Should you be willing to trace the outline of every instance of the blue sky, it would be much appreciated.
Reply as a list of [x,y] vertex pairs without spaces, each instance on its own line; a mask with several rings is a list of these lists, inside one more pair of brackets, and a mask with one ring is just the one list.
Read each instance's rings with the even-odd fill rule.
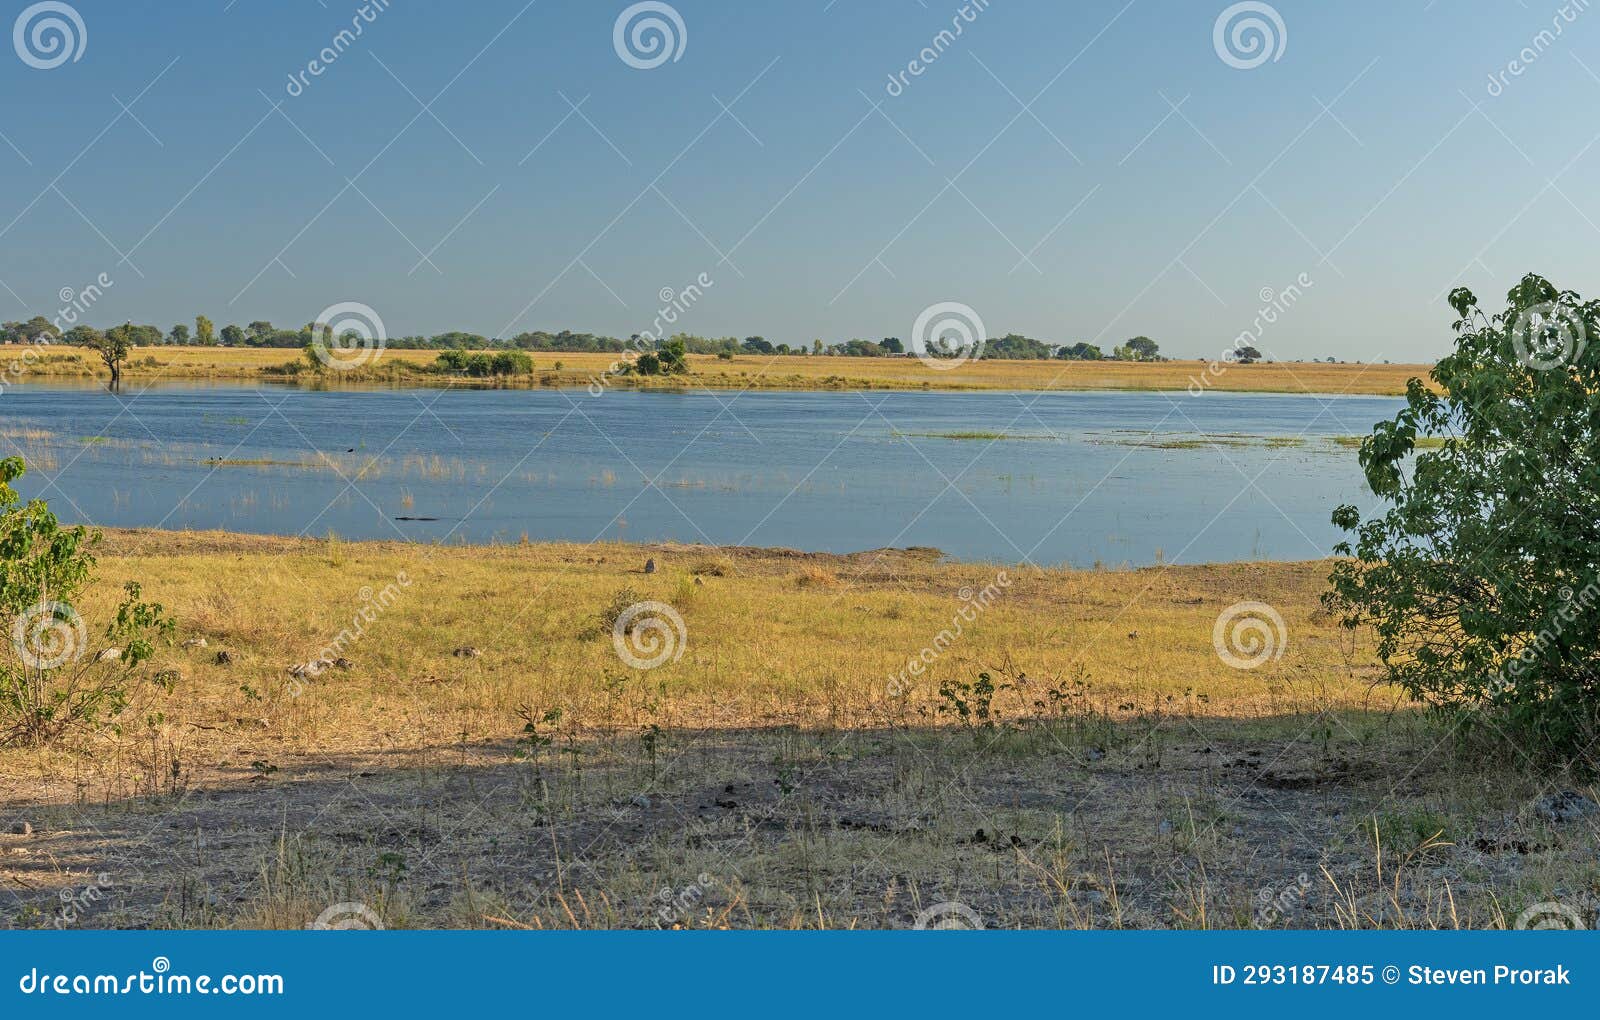
[[[9,51],[1,61],[0,318],[54,314],[60,293],[106,274],[114,281],[89,320],[304,323],[333,303],[357,300],[378,310],[391,334],[575,329],[623,336],[649,328],[663,289],[715,281],[679,325],[699,335],[763,335],[776,343],[908,335],[919,311],[938,301],[970,304],[993,336],[1012,331],[1057,342],[1152,336],[1171,354],[1214,357],[1255,322],[1266,296],[1309,278],[1295,307],[1260,331],[1259,347],[1280,358],[1429,359],[1449,347],[1448,287],[1468,284],[1491,304],[1526,270],[1592,295],[1600,253],[1600,157],[1600,11],[1572,8],[1558,38],[1535,39],[1561,17],[1558,3],[1274,2],[1285,29],[1279,58],[1245,70],[1223,61],[1212,42],[1225,2],[994,0],[896,97],[885,87],[957,14],[951,0],[800,0],[788,4],[673,0],[686,30],[679,59],[641,71],[615,52],[612,27],[627,3],[590,0],[390,4],[323,74],[291,97],[287,81],[349,24],[359,4],[338,0],[131,3],[78,0],[87,40],[79,60],[37,70]],[[1492,95],[1488,83],[1527,47],[1535,56]],[[6,24],[28,4],[4,4]]]

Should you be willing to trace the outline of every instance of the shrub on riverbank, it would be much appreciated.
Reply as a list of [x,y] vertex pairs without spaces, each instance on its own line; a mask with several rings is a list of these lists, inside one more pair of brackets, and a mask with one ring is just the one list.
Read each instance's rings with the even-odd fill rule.
[[522,351],[502,351],[491,354],[482,352],[472,353],[460,350],[450,350],[440,354],[434,364],[434,371],[477,378],[502,377],[532,374],[534,366],[531,357]]
[[[1393,421],[1380,422],[1362,443],[1359,457],[1371,490],[1391,507],[1365,523],[1354,506],[1340,506],[1332,522],[1354,534],[1336,550],[1354,558],[1336,565],[1326,603],[1350,626],[1372,624],[1389,677],[1418,700],[1468,723],[1485,723],[1560,761],[1581,754],[1600,734],[1600,632],[1593,625],[1600,583],[1600,344],[1600,301],[1588,301],[1530,274],[1509,292],[1506,311],[1488,317],[1465,288],[1452,292],[1449,301],[1458,314],[1456,350],[1433,369],[1443,395],[1412,379],[1404,408]],[[1442,446],[1421,453],[1422,436],[1446,436]]]
[[[109,645],[90,656],[87,628],[76,606],[93,577],[94,559],[91,548],[101,536],[80,526],[64,529],[42,499],[24,503],[10,484],[26,470],[20,457],[0,461],[0,617],[10,624],[8,656],[0,661],[0,744],[43,745],[77,728],[94,728],[114,720],[128,704],[131,689],[139,682],[138,669],[154,652],[154,641],[171,633],[161,605],[143,603],[138,583],[127,583],[125,597],[103,632]],[[157,673],[156,682],[170,683],[169,676]]]

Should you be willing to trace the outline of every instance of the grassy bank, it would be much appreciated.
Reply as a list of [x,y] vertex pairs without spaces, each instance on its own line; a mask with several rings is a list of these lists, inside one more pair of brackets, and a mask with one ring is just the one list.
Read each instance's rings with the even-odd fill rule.
[[[86,618],[102,621],[122,578],[137,577],[179,620],[178,642],[157,657],[182,677],[171,693],[141,691],[117,728],[46,750],[0,750],[0,880],[10,894],[4,924],[49,925],[63,890],[110,884],[75,925],[303,926],[333,902],[363,901],[393,926],[906,926],[931,905],[959,900],[993,926],[1506,926],[1530,903],[1600,891],[1594,827],[1541,816],[1547,783],[1511,758],[1460,752],[1447,732],[1402,705],[1377,679],[1368,637],[1344,633],[1316,607],[1328,565],[1315,563],[1050,572],[940,563],[932,552],[832,555],[616,544],[448,548],[158,532],[112,533]],[[667,602],[683,617],[682,654],[648,670],[623,661],[603,620],[608,609],[644,600]],[[1228,667],[1213,648],[1213,627],[1223,609],[1245,599],[1271,603],[1284,617],[1283,655],[1251,671]],[[334,651],[347,661],[312,677],[288,669]],[[920,676],[906,668],[926,648],[934,663]],[[982,719],[984,672],[997,686]],[[639,630],[633,654],[659,652]]]
[[[722,389],[853,390],[857,389],[940,390],[1184,390],[1196,384],[1218,391],[1402,395],[1410,377],[1427,378],[1430,365],[1259,364],[1226,366],[1214,373],[1202,362],[1176,361],[1153,363],[1032,361],[978,361],[945,371],[934,370],[914,358],[787,357],[742,355],[729,360],[691,354],[688,377],[609,376],[607,385],[640,388],[701,387]],[[283,380],[285,365],[298,370],[303,358],[297,350],[158,347],[134,349],[124,373],[128,384],[160,380]],[[302,373],[288,378],[332,384],[362,382],[426,386],[447,382],[450,378],[428,371],[438,355],[434,351],[388,350],[374,363],[352,372]],[[617,354],[560,354],[535,352],[533,374],[505,384],[519,387],[587,386],[617,362]],[[92,352],[57,348],[9,374],[11,379],[95,378],[107,375]],[[22,353],[0,348],[0,367],[14,362]]]

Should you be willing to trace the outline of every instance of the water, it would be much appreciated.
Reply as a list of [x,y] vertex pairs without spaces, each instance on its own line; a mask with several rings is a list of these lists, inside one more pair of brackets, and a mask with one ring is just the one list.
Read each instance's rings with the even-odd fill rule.
[[[64,520],[97,524],[418,541],[669,540],[845,552],[889,546],[933,546],[955,559],[1078,565],[1325,557],[1339,537],[1328,516],[1339,502],[1371,508],[1354,453],[1331,437],[1362,434],[1400,408],[1396,398],[1205,393],[1069,393],[618,392],[384,389],[324,391],[269,386],[167,385],[114,395],[91,385],[21,385],[0,395],[0,448],[37,464],[19,485],[25,495],[45,497]],[[935,438],[931,433],[998,432],[1037,438],[1003,440]]]

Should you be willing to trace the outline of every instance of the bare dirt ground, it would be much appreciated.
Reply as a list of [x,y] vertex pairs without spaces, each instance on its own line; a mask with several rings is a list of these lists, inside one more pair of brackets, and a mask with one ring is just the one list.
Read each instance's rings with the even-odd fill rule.
[[532,753],[514,744],[291,760],[225,784],[112,803],[30,805],[31,836],[0,835],[0,864],[15,926],[52,922],[63,890],[101,889],[74,921],[88,926],[304,926],[332,903],[363,902],[390,926],[671,927],[903,927],[937,903],[964,903],[989,927],[1509,927],[1528,906],[1553,901],[1593,911],[1600,841],[1595,814],[1556,819],[1550,790],[1506,764],[1477,771],[1437,748],[1438,731],[1404,715],[1370,719],[1332,716],[1237,723],[1178,717],[1117,724],[1052,721],[992,732],[914,729],[677,731],[659,736],[653,758],[637,736],[557,741]]

